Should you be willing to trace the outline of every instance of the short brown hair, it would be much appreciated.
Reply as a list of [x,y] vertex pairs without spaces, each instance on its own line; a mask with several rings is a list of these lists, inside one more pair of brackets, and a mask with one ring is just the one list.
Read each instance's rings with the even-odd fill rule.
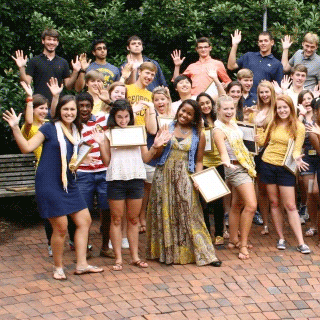
[[132,35],[134,36],[129,37],[127,41],[127,46],[129,46],[131,42],[131,41],[136,40],[137,40],[141,41],[142,45],[143,43],[142,39],[138,36],[136,35]]
[[242,69],[240,69],[237,74],[237,79],[240,80],[246,78],[253,78],[253,73],[250,69],[244,68]]
[[197,39],[196,42],[196,47],[198,47],[198,44],[201,43],[208,43],[209,45],[210,46],[211,46],[211,42],[209,38],[207,37],[201,37]]
[[293,75],[296,71],[306,73],[307,76],[308,71],[307,67],[301,64],[298,64],[296,65],[295,66],[291,68],[291,75]]
[[153,63],[149,61],[145,62],[144,62],[140,65],[139,70],[142,71],[146,69],[150,71],[152,71],[156,73],[157,71],[157,66]]
[[58,38],[56,39],[59,40],[59,34],[57,30],[53,29],[45,29],[42,33],[41,37],[42,39],[43,40],[44,40],[46,36]]
[[104,81],[104,75],[100,72],[96,70],[92,70],[87,73],[86,72],[85,79],[85,83],[86,83],[90,80],[95,80],[100,79],[103,83]]

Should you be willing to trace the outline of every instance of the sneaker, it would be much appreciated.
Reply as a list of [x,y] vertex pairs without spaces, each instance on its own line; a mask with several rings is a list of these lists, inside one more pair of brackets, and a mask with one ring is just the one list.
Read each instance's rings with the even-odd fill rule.
[[[75,251],[75,246],[73,241],[69,240],[69,246],[71,251]],[[90,251],[92,251],[93,247],[91,244],[88,244],[87,247],[87,252]]]
[[50,257],[54,256],[53,255],[52,249],[50,245],[48,245],[48,256]]
[[308,210],[307,206],[304,213],[302,216],[306,222],[307,221],[311,218],[310,217],[308,211]]
[[128,249],[129,247],[129,243],[127,238],[123,238],[122,241],[122,248],[124,249]]
[[229,220],[228,222],[229,214],[227,213],[226,212],[224,216],[225,222],[225,226],[227,226],[228,228],[229,224]]
[[113,249],[113,247],[110,239],[108,245],[109,249]]
[[278,250],[285,250],[286,248],[286,241],[283,239],[279,239],[278,243],[277,241],[277,246],[276,246]]
[[220,236],[216,236],[218,237],[215,237],[215,241],[214,245],[218,246],[219,245],[223,245],[224,243],[224,238]]
[[301,224],[304,225],[305,223],[305,219],[303,218],[304,217],[299,215],[299,219]]
[[257,225],[263,225],[263,220],[259,212],[257,211],[256,211],[254,216],[253,219],[253,223]]
[[309,254],[311,252],[309,246],[305,244],[303,244],[298,246],[297,247],[297,251],[298,251],[304,254]]

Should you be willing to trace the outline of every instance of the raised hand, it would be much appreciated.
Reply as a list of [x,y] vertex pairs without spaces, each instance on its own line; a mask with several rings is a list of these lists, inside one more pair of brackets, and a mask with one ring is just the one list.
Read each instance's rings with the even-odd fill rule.
[[71,61],[71,63],[73,71],[78,72],[81,70],[81,63],[79,59],[79,56],[77,55],[74,62],[74,60]]
[[20,83],[22,87],[25,91],[28,97],[32,97],[33,95],[33,91],[31,85],[26,83],[27,82],[21,81]]
[[277,81],[273,80],[272,83],[273,84],[276,95],[278,95],[282,94],[282,90],[279,85]]
[[242,38],[241,34],[241,30],[240,32],[237,28],[234,33],[234,35],[231,34],[232,42],[232,46],[234,45],[238,45],[241,41]]
[[92,60],[90,59],[91,60],[87,60],[87,56],[86,53],[81,53],[83,54],[80,54],[79,60],[81,65],[81,69],[85,71],[88,67],[90,64]]
[[9,112],[9,110],[6,110],[3,114],[3,119],[8,123],[11,128],[15,128],[13,127],[17,126],[19,127],[19,123],[22,115],[22,113],[21,113],[17,116],[13,108],[11,108]]
[[110,101],[110,99],[109,94],[107,89],[105,89],[103,83],[99,83],[98,85],[97,92],[99,99],[106,103],[109,103]]
[[213,79],[218,79],[217,69],[212,67],[208,67],[207,69],[206,67],[206,71],[209,77],[211,77]]
[[144,104],[140,101],[139,102],[135,102],[132,106],[133,113],[137,113],[141,111],[143,108]]
[[173,61],[175,66],[181,66],[183,62],[185,59],[185,57],[181,58],[181,50],[174,50],[172,54],[171,55]]
[[122,72],[122,77],[125,79],[129,78],[134,68],[134,64],[133,61],[128,62],[123,68],[122,66],[121,74]]
[[318,98],[320,96],[320,92],[319,85],[316,85],[313,90],[313,94],[314,98]]
[[285,39],[281,39],[281,43],[282,43],[283,50],[289,49],[292,44],[292,42],[290,36],[291,35],[287,35],[283,38]]
[[47,85],[49,88],[51,92],[52,96],[59,96],[63,89],[63,82],[59,88],[59,86],[57,78],[51,77],[49,81],[49,83],[47,83]]
[[94,128],[92,131],[91,137],[100,145],[104,143],[105,141],[105,133],[97,128]]
[[23,56],[23,52],[22,50],[18,50],[14,53],[16,53],[16,57],[12,56],[11,56],[12,58],[15,62],[19,69],[20,68],[25,67],[27,63],[27,56]]
[[286,91],[288,89],[292,82],[291,78],[287,75],[284,75],[284,76],[281,82],[281,87],[282,91]]
[[312,124],[307,124],[305,125],[306,129],[306,132],[309,133],[313,133],[320,136],[320,128],[317,124],[311,125]]
[[305,155],[303,154],[299,156],[295,159],[295,161],[300,172],[303,171],[305,171],[309,169],[309,164],[303,161],[302,158]]
[[299,111],[299,115],[305,116],[307,112],[307,111],[302,104],[298,104],[297,107],[297,108]]
[[158,131],[153,144],[154,148],[158,148],[162,146],[168,142],[172,137],[172,132],[171,134],[165,126],[160,130]]

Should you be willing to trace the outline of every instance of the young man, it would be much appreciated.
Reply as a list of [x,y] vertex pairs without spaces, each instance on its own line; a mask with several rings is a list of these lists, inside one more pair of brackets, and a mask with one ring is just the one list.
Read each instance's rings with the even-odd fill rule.
[[295,106],[297,109],[298,101],[298,96],[301,91],[305,89],[305,84],[308,73],[308,71],[307,67],[301,64],[298,64],[293,67],[291,71],[291,75],[292,83],[289,89],[282,93],[289,95],[292,99]]
[[288,72],[294,66],[298,64],[302,64],[306,67],[308,72],[305,84],[305,89],[313,90],[316,85],[320,85],[320,56],[316,53],[319,43],[319,39],[317,35],[309,32],[304,37],[302,44],[302,49],[298,50],[288,61],[289,49],[292,43],[289,35],[286,35],[282,41],[281,39],[283,50],[282,58],[281,63],[282,61],[284,71]]
[[51,77],[58,78],[59,87],[63,81],[65,86],[68,90],[72,89],[79,73],[81,66],[77,56],[75,62],[71,61],[73,71],[70,76],[69,66],[67,61],[56,54],[56,49],[59,44],[59,35],[57,31],[53,29],[47,29],[43,31],[41,38],[44,48],[41,54],[33,58],[28,62],[27,56],[24,57],[22,50],[16,51],[16,57],[11,56],[15,61],[19,69],[20,75],[20,80],[30,84],[33,80],[34,90],[34,94],[40,93],[47,98],[51,103],[52,96],[48,86],[47,85]]
[[[206,91],[208,87],[212,84],[213,80],[208,74],[207,71],[209,69],[216,69],[219,78],[223,83],[228,84],[231,80],[228,75],[226,70],[222,62],[211,58],[210,54],[212,47],[209,39],[205,37],[202,37],[196,40],[196,49],[195,49],[199,56],[199,60],[196,62],[189,65],[183,74],[189,77],[192,81],[192,85],[191,94],[196,96],[200,93]],[[180,74],[180,67],[186,57],[181,58],[181,54],[180,50],[175,50],[171,55],[175,66],[172,81]]]
[[243,91],[243,107],[252,107],[252,106],[257,104],[257,96],[256,92],[251,92],[251,89],[253,85],[253,72],[249,69],[240,69],[237,74],[237,80],[241,83]]
[[108,248],[110,225],[110,215],[107,197],[107,189],[106,172],[107,168],[103,163],[100,154],[99,146],[91,136],[93,128],[99,128],[106,129],[107,120],[105,116],[97,117],[92,114],[93,106],[93,98],[87,91],[76,96],[76,102],[80,110],[80,115],[83,128],[81,133],[82,135],[82,140],[94,146],[92,150],[91,149],[90,155],[94,160],[94,162],[90,164],[81,164],[77,171],[77,181],[80,191],[86,202],[90,211],[93,209],[94,195],[97,194],[98,204],[102,219],[101,229],[102,235],[102,244],[100,254],[100,256],[107,257],[114,257],[113,251]]
[[234,35],[231,35],[232,39],[232,47],[229,55],[228,62],[227,66],[229,70],[234,70],[240,68],[245,68],[250,69],[253,73],[253,85],[250,92],[256,93],[257,87],[261,80],[276,81],[280,84],[283,76],[283,68],[281,62],[272,55],[272,49],[274,42],[272,35],[266,31],[260,33],[258,39],[259,52],[248,52],[243,55],[236,61],[236,55],[238,46],[241,41],[241,31],[235,30]]
[[85,74],[92,70],[96,70],[102,73],[104,78],[104,86],[106,87],[116,81],[119,81],[120,77],[120,72],[118,68],[111,64],[106,61],[107,53],[107,49],[106,42],[102,39],[98,39],[93,41],[91,51],[95,58],[94,62],[90,63],[91,60],[87,61],[86,54],[82,54],[80,57],[81,67],[80,74],[76,82],[75,86],[75,90],[79,92],[84,88],[85,84]]
[[122,64],[121,67],[122,69],[130,61],[133,65],[133,69],[131,73],[130,77],[127,82],[129,83],[133,83],[137,80],[138,74],[138,69],[141,64],[145,62],[151,62],[155,65],[157,70],[154,79],[147,87],[148,90],[152,92],[154,88],[158,86],[162,86],[167,87],[167,84],[165,78],[158,62],[147,57],[142,55],[143,47],[143,43],[140,37],[134,35],[129,38],[127,42],[127,51],[128,49],[127,61]]
[[[138,79],[134,84],[126,85],[127,91],[127,98],[132,105],[138,104],[142,101],[143,105],[142,109],[135,113],[135,125],[145,125],[147,131],[151,134],[156,134],[157,129],[156,116],[153,104],[149,102],[152,102],[152,94],[147,88],[148,86],[153,80],[157,71],[156,65],[151,62],[145,62],[140,65],[138,72]],[[143,101],[147,102],[145,105]]]

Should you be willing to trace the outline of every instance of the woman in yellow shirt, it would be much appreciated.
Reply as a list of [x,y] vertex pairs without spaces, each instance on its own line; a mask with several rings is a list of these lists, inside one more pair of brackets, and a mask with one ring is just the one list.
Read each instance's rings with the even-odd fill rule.
[[300,171],[308,168],[308,166],[302,159],[301,151],[305,136],[305,126],[298,120],[292,99],[284,94],[277,97],[273,120],[269,124],[264,134],[258,136],[258,144],[266,146],[260,167],[260,178],[262,182],[266,184],[267,192],[270,202],[271,212],[275,227],[280,239],[277,244],[277,249],[282,250],[286,249],[286,242],[284,238],[283,227],[283,218],[280,203],[280,198],[289,218],[289,222],[299,244],[297,250],[302,253],[310,253],[309,247],[304,243],[301,226],[295,200],[295,175],[290,172],[282,166],[283,161],[285,157],[290,138],[294,140],[294,147],[292,155]]

